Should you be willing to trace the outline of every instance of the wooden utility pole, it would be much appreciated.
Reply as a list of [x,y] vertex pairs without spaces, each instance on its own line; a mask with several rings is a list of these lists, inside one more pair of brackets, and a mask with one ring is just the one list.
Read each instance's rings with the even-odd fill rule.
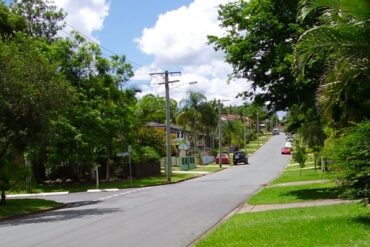
[[170,106],[169,87],[169,83],[172,83],[179,82],[179,80],[169,81],[169,75],[173,75],[176,74],[180,75],[182,73],[180,72],[172,72],[164,71],[166,72],[158,73],[152,73],[150,74],[151,76],[156,75],[160,75],[164,76],[164,82],[158,84],[160,85],[164,84],[165,86],[166,107],[166,154],[167,158],[166,167],[167,173],[166,171],[167,181],[170,182],[171,181],[172,169],[171,147],[170,138],[171,129],[170,124]]

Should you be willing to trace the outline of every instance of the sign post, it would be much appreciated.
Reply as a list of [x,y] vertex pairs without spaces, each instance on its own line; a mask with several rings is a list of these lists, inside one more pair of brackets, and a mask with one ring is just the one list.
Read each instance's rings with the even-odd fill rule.
[[131,158],[132,146],[130,145],[128,145],[128,151],[126,152],[118,152],[117,155],[119,157],[123,157],[128,156],[129,166],[129,175],[131,183],[132,183],[132,169]]
[[129,174],[131,182],[132,182],[132,171],[131,156],[131,145],[128,145],[128,152],[129,166]]

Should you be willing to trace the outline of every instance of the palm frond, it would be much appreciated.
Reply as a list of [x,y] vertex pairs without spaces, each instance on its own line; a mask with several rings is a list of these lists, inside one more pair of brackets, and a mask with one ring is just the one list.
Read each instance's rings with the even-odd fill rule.
[[330,9],[353,17],[359,20],[365,20],[370,18],[370,0],[301,0],[299,8],[301,9],[299,17],[302,20],[306,18],[308,14],[315,10],[326,9]]
[[318,54],[324,54],[328,52],[334,54],[338,57],[343,56],[351,56],[355,55],[359,57],[367,56],[370,48],[368,40],[366,39],[368,30],[368,22],[363,22],[355,25],[351,24],[330,25],[316,27],[309,30],[302,34],[299,41],[294,50],[294,56],[293,69],[296,74],[304,73],[305,67],[308,62]]

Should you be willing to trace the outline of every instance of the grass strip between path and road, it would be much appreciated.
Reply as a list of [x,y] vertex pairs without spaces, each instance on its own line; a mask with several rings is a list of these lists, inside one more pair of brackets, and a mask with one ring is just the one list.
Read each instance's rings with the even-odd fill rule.
[[251,197],[247,202],[252,205],[265,204],[276,204],[287,203],[300,202],[310,200],[330,199],[334,199],[338,198],[338,192],[335,184],[331,182],[325,182],[327,183],[310,184],[293,186],[279,187],[266,187],[256,194]]
[[370,219],[369,208],[358,203],[347,204],[328,206],[276,210],[254,213],[248,213],[236,215],[213,231],[211,235],[197,243],[196,247],[240,247],[279,246],[283,247],[287,246],[292,247],[313,246],[317,247],[332,246],[353,246],[362,247],[369,246],[370,240]]
[[301,170],[303,171],[295,170],[284,170],[282,174],[271,183],[272,184],[276,184],[292,182],[307,181],[330,179],[331,177],[328,173],[324,173],[320,170],[317,170],[311,169],[309,170]]
[[39,199],[7,199],[5,205],[0,205],[0,219],[12,216],[34,212],[40,211],[41,210],[45,210],[49,209],[62,205],[61,203],[58,203],[54,201]]
[[[168,183],[165,175],[160,175],[162,176],[158,176],[143,178],[138,178],[131,180],[133,181],[127,180],[114,181],[104,182],[100,183],[99,189],[119,188],[117,189],[136,188],[163,185]],[[50,185],[39,185],[32,188],[32,193],[57,192],[63,191],[76,192],[83,192],[89,189],[96,189],[95,183],[84,183],[82,184],[73,184],[65,185],[61,184],[61,185],[56,184]],[[184,180],[194,178],[200,176],[197,174],[173,174],[171,178],[171,183],[175,183]],[[9,192],[12,194],[17,194],[26,193],[26,191],[22,190],[14,190]]]

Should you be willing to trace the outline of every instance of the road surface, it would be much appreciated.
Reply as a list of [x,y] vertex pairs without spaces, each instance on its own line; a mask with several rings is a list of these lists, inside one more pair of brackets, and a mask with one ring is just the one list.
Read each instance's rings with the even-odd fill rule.
[[285,136],[281,134],[272,137],[265,145],[249,158],[250,164],[246,165],[233,166],[222,171],[180,183],[171,185],[138,189],[130,189],[113,192],[89,193],[75,193],[63,196],[46,197],[49,199],[69,203],[70,207],[46,213],[15,220],[0,222],[0,246],[9,247],[40,247],[61,246],[65,247],[84,246],[93,247],[97,246],[114,247],[180,247],[189,245],[236,208],[263,185],[267,183],[279,174],[290,158],[279,153],[285,141]]

